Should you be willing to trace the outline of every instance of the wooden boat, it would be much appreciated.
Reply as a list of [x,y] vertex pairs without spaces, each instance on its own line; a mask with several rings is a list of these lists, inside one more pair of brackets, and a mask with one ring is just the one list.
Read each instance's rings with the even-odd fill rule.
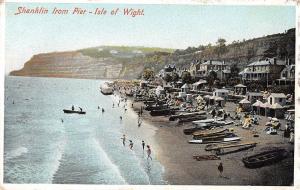
[[210,131],[201,131],[193,132],[192,134],[195,136],[210,136],[226,132],[227,131],[229,130],[227,129],[220,129],[222,130]]
[[157,110],[168,109],[169,107],[169,105],[168,104],[165,104],[161,105],[156,105],[148,106],[144,109],[147,111]]
[[218,140],[222,138],[236,137],[235,136],[233,133],[218,133],[220,134],[216,134],[207,136],[193,136],[193,140],[194,139],[200,140],[198,139],[207,140]]
[[69,110],[63,109],[63,112],[69,114],[75,113],[78,114],[86,114],[86,112],[82,111]]
[[161,116],[170,115],[175,113],[175,110],[173,109],[162,109],[158,110],[154,110],[150,111],[150,115],[153,116]]
[[[206,123],[212,123],[216,120],[214,119],[207,119],[203,120],[193,121],[193,124]],[[222,118],[217,118],[216,121],[221,121],[224,119]]]
[[176,121],[174,120],[179,119],[189,117],[201,115],[203,115],[207,113],[203,111],[202,112],[198,112],[186,113],[181,113],[177,115],[173,115],[169,117],[169,121]]
[[240,137],[232,137],[228,138],[224,138],[219,140],[206,140],[208,141],[200,139],[198,140],[189,140],[188,142],[192,144],[204,144],[213,143],[224,142],[237,141],[241,139]]
[[114,88],[110,86],[109,83],[105,82],[105,83],[101,85],[100,89],[102,94],[107,95],[112,95],[114,91],[113,89]]
[[245,146],[250,145],[255,145],[258,143],[254,142],[247,142],[245,143],[239,143],[223,144],[210,144],[205,146],[205,150],[208,151],[217,150],[230,148],[237,147]]
[[200,123],[202,124],[198,124],[196,127],[185,129],[183,130],[184,134],[189,135],[190,135],[195,132],[198,131],[202,131],[206,129],[214,127],[218,127],[219,126],[214,124],[208,123]]
[[202,119],[206,119],[208,117],[199,115],[197,116],[188,117],[180,118],[178,119],[178,123],[190,122],[193,121]]
[[242,160],[246,168],[256,168],[271,164],[275,163],[280,161],[288,156],[288,152],[284,149],[275,149],[277,150],[265,151],[251,156],[245,157]]
[[211,150],[215,151],[216,155],[223,155],[227,154],[234,153],[242,151],[247,150],[256,146],[257,143],[251,142],[253,143],[243,143],[227,144],[222,144],[224,145],[220,144],[216,146],[214,143],[215,146],[206,145],[205,150]]

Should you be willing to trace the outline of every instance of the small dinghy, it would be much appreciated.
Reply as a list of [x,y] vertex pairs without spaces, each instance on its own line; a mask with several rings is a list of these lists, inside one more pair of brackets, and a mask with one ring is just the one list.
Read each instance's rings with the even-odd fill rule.
[[256,168],[271,164],[278,162],[282,160],[288,156],[288,152],[284,149],[275,149],[277,150],[265,151],[248,157],[244,157],[242,160],[246,168]]
[[86,114],[86,112],[82,111],[69,110],[63,109],[63,112],[69,114],[75,113],[78,114]]

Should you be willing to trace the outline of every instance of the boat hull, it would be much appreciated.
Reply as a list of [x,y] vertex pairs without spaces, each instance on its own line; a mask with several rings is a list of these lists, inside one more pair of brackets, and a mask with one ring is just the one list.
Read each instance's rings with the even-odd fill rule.
[[86,112],[82,111],[68,110],[64,109],[63,112],[69,114],[86,114]]
[[267,151],[257,154],[248,157],[244,157],[242,160],[246,168],[257,168],[272,164],[278,162],[282,160],[288,156],[288,152],[286,150],[282,149],[276,149],[278,150]]

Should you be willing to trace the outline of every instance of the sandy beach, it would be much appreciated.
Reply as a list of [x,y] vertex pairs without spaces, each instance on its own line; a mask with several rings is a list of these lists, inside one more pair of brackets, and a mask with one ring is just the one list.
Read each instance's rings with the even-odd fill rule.
[[[152,125],[157,129],[154,138],[156,146],[154,150],[157,158],[165,168],[164,179],[171,185],[293,185],[293,163],[294,165],[293,153],[294,145],[288,143],[289,139],[283,137],[283,131],[279,131],[277,135],[267,135],[264,130],[267,117],[260,117],[259,124],[255,126],[255,130],[259,133],[259,137],[253,137],[253,131],[230,125],[223,128],[234,128],[235,134],[242,138],[242,142],[251,141],[258,143],[255,148],[220,156],[222,160],[216,160],[198,161],[193,159],[193,155],[207,155],[212,153],[204,150],[205,145],[201,144],[189,144],[188,141],[192,139],[192,135],[184,135],[183,129],[192,127],[192,123],[179,124],[168,121],[168,117],[161,116],[153,117],[145,110],[142,115],[143,120]],[[289,151],[289,157],[278,163],[256,169],[248,169],[243,165],[242,158],[264,150],[269,150],[280,147],[285,148]],[[234,109],[234,104],[229,102],[225,105],[225,110],[232,113]],[[223,177],[220,177],[217,167],[221,161],[224,167]],[[144,103],[134,102],[134,109],[137,113]],[[285,125],[284,120],[280,124]]]

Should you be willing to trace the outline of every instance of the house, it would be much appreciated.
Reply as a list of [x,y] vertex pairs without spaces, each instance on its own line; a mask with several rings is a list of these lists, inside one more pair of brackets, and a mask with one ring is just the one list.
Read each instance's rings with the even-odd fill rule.
[[166,65],[163,69],[159,71],[159,77],[164,78],[165,76],[165,75],[169,74],[170,75],[174,72],[176,72],[176,66],[174,65],[168,64],[170,65]]
[[213,96],[216,97],[221,97],[225,99],[226,100],[228,96],[229,92],[229,90],[225,89],[215,89],[214,93],[213,91]]
[[291,59],[288,59],[286,62],[286,64],[282,71],[280,73],[280,78],[276,80],[276,83],[279,85],[294,85],[295,79],[295,64],[293,64]]
[[189,70],[189,71],[191,75],[192,76],[196,78],[199,76],[198,72],[200,68],[201,61],[199,60],[194,60],[191,64]]
[[246,99],[251,102],[251,104],[255,103],[257,100],[262,101],[263,99],[263,93],[259,92],[248,92],[246,95]]
[[285,106],[286,104],[286,98],[287,98],[285,94],[281,93],[271,93],[269,97],[268,98],[268,103],[271,105],[273,105],[277,103],[278,104],[282,106]]
[[256,61],[249,64],[244,70],[239,73],[243,81],[265,81],[269,83],[276,80],[276,79],[280,78],[280,73],[285,66],[285,62],[281,60],[277,60],[276,58],[271,59],[267,58],[267,59]]
[[208,61],[203,62],[205,63],[200,64],[200,67],[197,73],[199,76],[204,77],[208,77],[210,73],[210,72],[214,71],[217,75],[217,78],[221,80],[221,81],[224,80],[228,79],[228,77],[231,71],[230,70],[230,66],[223,61],[224,62],[218,61],[210,60]]
[[186,82],[181,88],[181,92],[189,93],[191,88],[190,85],[189,86]]

